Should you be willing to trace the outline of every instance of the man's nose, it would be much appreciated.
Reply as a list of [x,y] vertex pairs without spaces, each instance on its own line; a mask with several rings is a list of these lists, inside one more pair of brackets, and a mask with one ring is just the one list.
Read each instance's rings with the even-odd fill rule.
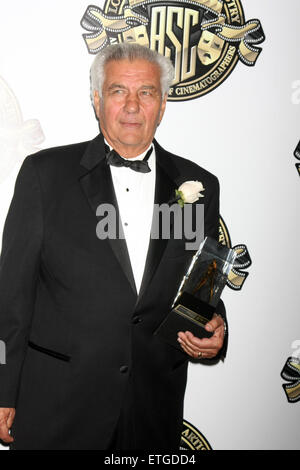
[[132,93],[130,94],[127,95],[124,108],[128,113],[135,113],[139,112],[139,98],[137,94]]

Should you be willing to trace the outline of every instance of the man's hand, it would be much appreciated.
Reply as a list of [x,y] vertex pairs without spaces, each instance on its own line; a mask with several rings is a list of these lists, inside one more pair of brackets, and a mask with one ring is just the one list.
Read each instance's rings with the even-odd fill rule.
[[9,434],[9,430],[12,426],[15,415],[15,408],[0,408],[0,439],[4,442],[6,443],[10,443],[14,441],[13,437]]
[[201,339],[195,336],[189,331],[183,332],[178,332],[178,340],[181,345],[182,349],[189,355],[194,358],[198,358],[209,359],[215,357],[223,346],[224,336],[225,331],[224,322],[221,316],[214,314],[212,320],[207,323],[205,327],[206,330],[215,333],[209,338],[205,338]]

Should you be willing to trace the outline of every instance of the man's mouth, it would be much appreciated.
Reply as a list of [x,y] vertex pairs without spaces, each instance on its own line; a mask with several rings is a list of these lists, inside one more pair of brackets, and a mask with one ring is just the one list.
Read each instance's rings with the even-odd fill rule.
[[123,126],[140,126],[143,124],[139,121],[120,121],[120,124]]
[[125,129],[132,129],[130,130],[141,129],[139,128],[143,125],[139,122],[130,122],[124,121],[126,122],[121,122],[121,126]]
[[121,125],[125,127],[133,128],[137,128],[141,126],[142,124],[138,122],[134,122],[124,121],[125,122],[121,122]]

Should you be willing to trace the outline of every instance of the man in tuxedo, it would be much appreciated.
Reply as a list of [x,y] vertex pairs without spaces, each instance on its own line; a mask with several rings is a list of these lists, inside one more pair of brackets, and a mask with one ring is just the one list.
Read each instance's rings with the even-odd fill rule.
[[[157,449],[179,450],[183,414],[183,404],[189,357],[209,359],[225,357],[225,310],[221,301],[213,318],[205,327],[214,334],[211,338],[201,340],[188,332],[177,332],[181,351],[165,343],[154,332],[169,312],[181,279],[194,251],[186,250],[185,239],[157,239],[150,236],[154,205],[169,203],[181,183],[192,180],[201,181],[205,189],[205,196],[193,204],[204,204],[204,234],[218,238],[219,202],[219,185],[216,177],[194,163],[165,151],[154,139],[155,132],[162,119],[173,72],[169,60],[140,45],[118,44],[107,48],[96,56],[91,71],[92,97],[101,132],[93,141],[44,150],[25,159],[17,177],[14,194],[4,228],[0,268],[0,339],[6,343],[6,364],[0,365],[0,439],[9,444],[11,449]],[[114,207],[121,237],[103,237],[103,208]]]

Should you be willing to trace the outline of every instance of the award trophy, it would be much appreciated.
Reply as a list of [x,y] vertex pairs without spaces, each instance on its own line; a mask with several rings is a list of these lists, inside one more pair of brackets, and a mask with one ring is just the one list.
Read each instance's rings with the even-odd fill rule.
[[210,237],[206,237],[195,254],[187,271],[183,278],[175,298],[172,305],[172,310],[154,333],[173,346],[183,351],[177,341],[177,333],[180,331],[190,331],[199,338],[210,337],[213,333],[207,331],[205,328],[206,323],[212,319],[216,307],[219,301],[222,291],[226,284],[230,270],[232,269],[236,254],[235,250],[227,248],[226,246],[220,245],[217,241]]

